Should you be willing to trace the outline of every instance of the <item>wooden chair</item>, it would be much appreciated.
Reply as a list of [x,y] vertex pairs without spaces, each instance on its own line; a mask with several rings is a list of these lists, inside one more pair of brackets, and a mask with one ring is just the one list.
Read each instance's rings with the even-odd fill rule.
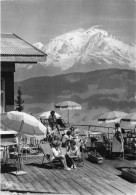
[[51,160],[54,155],[53,156],[53,152],[49,142],[44,143],[42,144],[41,142],[39,146],[43,153],[42,165],[43,163],[44,165],[44,161],[46,158],[46,164],[48,164],[53,168],[61,168],[56,165],[59,165],[61,162],[61,166],[62,165],[61,161],[59,159],[55,159],[55,158],[52,160]]

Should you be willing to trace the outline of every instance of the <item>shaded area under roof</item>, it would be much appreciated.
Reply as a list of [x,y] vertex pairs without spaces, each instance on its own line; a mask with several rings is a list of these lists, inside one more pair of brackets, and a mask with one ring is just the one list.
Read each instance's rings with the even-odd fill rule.
[[1,36],[1,43],[0,47],[1,61],[6,61],[25,62],[31,62],[29,63],[45,61],[47,55],[43,52],[38,49],[21,38],[14,34],[6,34],[2,33]]

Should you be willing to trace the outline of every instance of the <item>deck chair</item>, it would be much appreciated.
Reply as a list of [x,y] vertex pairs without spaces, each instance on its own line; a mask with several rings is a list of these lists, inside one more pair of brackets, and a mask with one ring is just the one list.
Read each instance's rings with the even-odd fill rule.
[[46,142],[42,144],[41,142],[39,146],[42,151],[44,155],[42,160],[42,164],[44,164],[44,160],[46,159],[46,164],[50,165],[52,168],[59,168],[61,167],[56,165],[62,165],[61,161],[59,159],[55,159],[51,160],[52,156],[54,156],[52,150],[52,149],[49,142]]

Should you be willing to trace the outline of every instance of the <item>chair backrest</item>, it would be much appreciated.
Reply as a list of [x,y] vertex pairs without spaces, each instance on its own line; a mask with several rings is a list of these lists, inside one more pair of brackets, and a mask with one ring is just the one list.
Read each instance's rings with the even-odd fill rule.
[[53,156],[53,152],[49,142],[45,142],[47,143],[40,144],[40,148],[41,148],[45,156],[48,155],[50,155],[50,157]]

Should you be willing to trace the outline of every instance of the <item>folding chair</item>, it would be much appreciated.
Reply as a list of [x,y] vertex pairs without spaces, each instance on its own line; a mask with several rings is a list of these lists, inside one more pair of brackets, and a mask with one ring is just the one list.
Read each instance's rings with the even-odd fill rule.
[[45,158],[47,162],[45,163],[48,164],[53,168],[55,168],[57,164],[58,165],[60,162],[62,166],[62,164],[61,161],[59,159],[55,159],[55,158],[52,160],[51,160],[54,155],[53,154],[52,149],[49,142],[45,142],[47,143],[41,144],[39,146],[41,149],[44,155],[42,160],[42,164],[44,164],[44,162]]

